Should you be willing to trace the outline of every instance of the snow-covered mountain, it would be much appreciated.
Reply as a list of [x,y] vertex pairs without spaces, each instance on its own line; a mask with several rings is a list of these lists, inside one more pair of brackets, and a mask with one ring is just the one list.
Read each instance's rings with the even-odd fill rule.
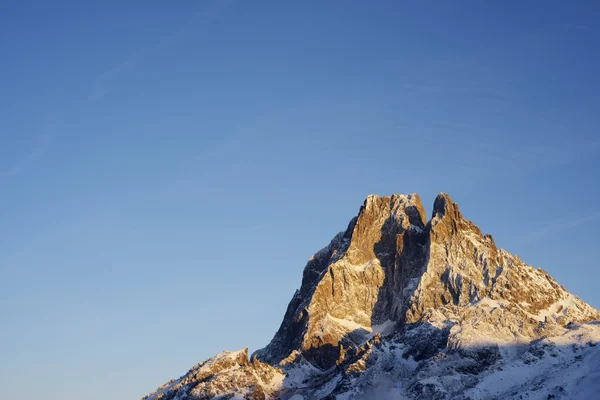
[[302,284],[293,296],[280,327],[269,344],[249,357],[247,350],[225,352],[195,366],[180,378],[169,382],[144,398],[150,400],[237,399],[530,399],[600,399],[600,312],[569,293],[543,270],[533,268],[504,250],[498,249],[490,235],[485,235],[471,222],[465,219],[449,196],[442,193],[435,199],[432,216],[428,222],[419,195],[369,196],[346,230],[336,235],[329,245],[312,256],[304,269]]

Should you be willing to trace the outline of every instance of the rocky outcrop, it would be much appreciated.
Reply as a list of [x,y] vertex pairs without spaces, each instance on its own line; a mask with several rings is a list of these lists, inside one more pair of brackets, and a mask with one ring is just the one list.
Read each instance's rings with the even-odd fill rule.
[[278,363],[293,351],[301,351],[308,360],[323,368],[333,365],[338,358],[340,346],[350,346],[362,343],[376,325],[401,319],[407,293],[402,292],[408,281],[417,275],[417,270],[425,260],[424,247],[425,212],[417,194],[385,197],[368,196],[355,219],[351,221],[346,231],[337,235],[329,246],[314,255],[305,268],[302,286],[291,301],[281,326],[272,341],[266,348],[255,353],[259,359],[274,364]]
[[235,352],[224,352],[204,362],[198,364],[180,378],[169,382],[142,400],[176,400],[184,398],[199,400],[209,400],[217,396],[223,396],[223,398],[242,397],[249,400],[263,400],[278,396],[285,376],[282,371],[257,360],[249,362],[247,349]]
[[454,360],[448,374],[461,374],[461,384],[451,389],[458,393],[478,384],[474,376],[485,375],[496,365],[504,362],[500,348],[508,346],[527,346],[545,337],[561,337],[588,321],[600,320],[599,312],[568,292],[541,269],[534,269],[506,251],[498,248],[490,235],[484,235],[477,226],[464,218],[458,207],[447,194],[441,193],[435,199],[431,218],[428,222],[419,195],[368,196],[356,217],[351,220],[346,230],[336,235],[329,245],[311,257],[304,270],[302,283],[289,304],[280,328],[267,346],[253,354],[251,363],[246,353],[225,353],[195,367],[183,377],[166,385],[153,394],[151,399],[204,399],[217,394],[250,398],[288,398],[295,394],[312,398],[321,398],[351,391],[355,385],[385,385],[377,380],[386,374],[406,383],[408,397],[447,398],[450,389],[428,381],[427,375],[436,368],[432,361]]
[[[340,348],[358,345],[383,327],[393,325],[398,328],[432,319],[439,321],[458,321],[462,309],[487,298],[503,302],[507,311],[526,322],[519,333],[528,336],[549,328],[543,311],[570,297],[546,272],[528,266],[507,252],[497,248],[491,235],[483,235],[479,228],[463,217],[458,207],[447,194],[440,193],[435,200],[431,219],[427,223],[424,209],[418,195],[368,196],[356,217],[345,232],[337,235],[329,246],[313,256],[305,268],[303,284],[292,300],[279,330],[269,345],[255,353],[256,358],[275,365],[294,351],[299,351],[310,361],[324,369],[332,366],[339,357]],[[574,297],[573,306],[576,312],[564,311],[562,323],[577,322],[598,318],[597,312]],[[515,335],[507,325],[505,335]]]
[[385,197],[373,196],[367,197],[356,218],[351,221],[347,230],[337,235],[328,247],[315,254],[306,266],[302,286],[292,299],[280,328],[272,341],[266,348],[255,353],[259,359],[274,364],[278,363],[293,351],[301,351],[308,360],[323,368],[333,365],[338,358],[340,346],[350,346],[362,343],[372,333],[374,326],[401,319],[409,292],[404,291],[411,279],[416,278],[426,258],[425,211],[417,194]]

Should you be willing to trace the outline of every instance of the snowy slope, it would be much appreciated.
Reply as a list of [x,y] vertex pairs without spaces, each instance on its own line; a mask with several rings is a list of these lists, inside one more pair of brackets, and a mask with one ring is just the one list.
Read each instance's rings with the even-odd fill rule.
[[329,245],[312,256],[305,268],[301,287],[293,296],[279,330],[267,346],[249,357],[247,350],[223,353],[195,366],[179,379],[170,381],[145,398],[149,400],[268,399],[312,400],[321,399],[600,399],[600,312],[567,291],[542,270],[531,267],[514,255],[496,247],[494,240],[465,218],[447,194],[440,194],[435,200],[431,219],[427,221],[418,194],[385,197],[369,196],[346,230],[336,235]]

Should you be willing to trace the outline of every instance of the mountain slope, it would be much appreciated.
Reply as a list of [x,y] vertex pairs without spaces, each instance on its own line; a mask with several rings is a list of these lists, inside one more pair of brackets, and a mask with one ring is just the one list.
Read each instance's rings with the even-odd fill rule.
[[577,382],[587,382],[586,388],[600,395],[590,373],[572,372],[574,381],[560,371],[582,371],[585,366],[594,370],[600,367],[600,356],[594,344],[600,340],[600,326],[592,321],[600,321],[600,313],[567,291],[542,270],[532,268],[510,253],[497,248],[491,236],[485,235],[471,222],[465,219],[449,196],[442,193],[435,200],[431,219],[426,221],[425,212],[418,195],[369,196],[346,230],[336,235],[329,245],[312,256],[304,270],[302,284],[291,300],[279,329],[268,346],[254,353],[250,362],[245,352],[223,354],[197,366],[177,381],[171,382],[147,398],[152,399],[210,399],[216,396],[256,399],[277,398],[289,399],[352,398],[512,398],[525,394],[573,398]]

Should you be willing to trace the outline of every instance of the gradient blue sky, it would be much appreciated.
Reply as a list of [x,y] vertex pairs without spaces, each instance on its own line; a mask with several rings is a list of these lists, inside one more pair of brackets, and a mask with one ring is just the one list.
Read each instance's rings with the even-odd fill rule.
[[466,216],[495,237],[497,243],[537,267],[543,267],[571,291],[600,308],[598,249],[600,145],[600,8],[597,2],[470,2],[311,2],[179,1],[100,2],[4,0],[0,6],[0,374],[1,397],[13,400],[43,398],[67,400],[136,399],[222,349],[258,348],[270,341],[300,280],[305,261],[348,224],[367,194],[420,193],[429,214],[436,193],[446,191],[457,201]]

